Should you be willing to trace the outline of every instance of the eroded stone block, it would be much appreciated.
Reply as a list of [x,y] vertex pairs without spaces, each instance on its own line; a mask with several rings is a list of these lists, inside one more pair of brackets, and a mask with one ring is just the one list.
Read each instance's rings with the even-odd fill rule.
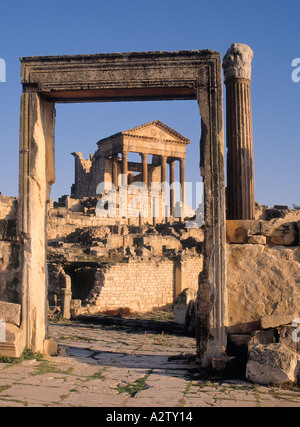
[[249,342],[249,349],[256,345],[266,345],[275,343],[275,334],[274,330],[269,330],[271,331],[255,331],[250,341]]
[[269,238],[269,242],[273,244],[280,245],[289,246],[297,244],[297,236],[296,223],[290,222],[291,223],[286,223],[282,224],[272,232],[271,236]]
[[0,318],[2,319],[7,323],[18,326],[20,325],[20,321],[21,305],[0,301]]
[[0,342],[0,352],[1,356],[14,357],[19,357],[22,353],[24,348],[22,332],[17,326],[10,324],[6,323],[5,326],[5,342]]
[[226,220],[226,235],[228,243],[248,243],[248,236],[253,235],[260,234],[260,221],[254,220]]
[[274,328],[286,325],[289,325],[294,319],[298,317],[294,314],[289,314],[287,315],[277,315],[265,316],[261,317],[261,328],[263,329],[267,329]]
[[265,245],[267,242],[267,240],[265,236],[257,235],[253,235],[255,236],[250,236],[248,240],[248,244],[258,244]]
[[297,378],[297,368],[298,358],[297,354],[284,345],[280,344],[271,344],[269,345],[258,345],[253,347],[250,352],[246,372],[246,378],[257,384],[270,385],[278,385],[289,381],[296,382]]
[[293,222],[286,222],[282,220],[264,221],[261,222],[261,234],[267,237],[268,243],[276,245],[290,246],[293,245],[298,244],[298,236],[297,223]]

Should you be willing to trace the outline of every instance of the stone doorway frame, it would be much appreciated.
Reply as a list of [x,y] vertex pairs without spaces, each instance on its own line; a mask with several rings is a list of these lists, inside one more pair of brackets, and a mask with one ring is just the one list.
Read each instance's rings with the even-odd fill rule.
[[21,294],[22,314],[21,330],[25,345],[35,351],[47,352],[48,345],[47,326],[47,266],[46,207],[52,185],[55,181],[54,146],[55,114],[55,103],[160,100],[197,100],[201,118],[200,169],[204,184],[205,234],[204,253],[204,269],[199,279],[199,288],[197,306],[197,359],[203,365],[209,364],[212,358],[221,354],[222,347],[226,347],[227,303],[226,274],[226,241],[224,163],[223,102],[222,60],[220,53],[208,50],[195,51],[118,53],[70,56],[27,57],[20,59],[23,90],[21,99],[20,130],[19,210],[18,229],[22,244],[21,254],[22,272]]

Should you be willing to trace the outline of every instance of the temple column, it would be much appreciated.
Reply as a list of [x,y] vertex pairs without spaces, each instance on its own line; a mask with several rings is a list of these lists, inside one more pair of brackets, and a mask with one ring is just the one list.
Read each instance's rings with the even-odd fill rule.
[[127,185],[128,183],[128,152],[124,151],[123,150],[122,159],[122,174],[125,175],[124,180],[125,178],[125,182],[123,182],[123,185]]
[[184,216],[185,198],[185,158],[181,158],[180,161],[180,175],[181,193],[181,220],[184,220]]
[[161,156],[161,179],[162,199],[162,217],[166,217],[167,196],[167,156]]
[[112,154],[112,182],[116,190],[118,187],[118,154],[114,154],[113,156]]
[[169,164],[170,168],[170,215],[173,216],[174,216],[175,204],[175,191],[174,187],[175,179],[175,160],[171,160]]
[[162,183],[166,183],[167,181],[167,156],[161,156],[161,181]]
[[253,52],[249,46],[242,44],[233,44],[227,52],[223,60],[223,65],[226,89],[226,130],[227,158],[227,219],[234,220],[248,220],[255,219],[254,165],[252,123],[250,85],[251,81],[251,63],[253,56]]
[[148,164],[147,162],[148,158],[148,154],[141,153],[142,163],[142,180],[145,185],[148,186]]

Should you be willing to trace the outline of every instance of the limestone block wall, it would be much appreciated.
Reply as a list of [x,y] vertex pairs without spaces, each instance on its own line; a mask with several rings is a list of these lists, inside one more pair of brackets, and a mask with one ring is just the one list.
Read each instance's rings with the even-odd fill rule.
[[95,313],[101,311],[117,309],[121,307],[127,307],[136,312],[146,312],[150,310],[154,307],[162,307],[173,302],[174,298],[174,287],[175,279],[174,262],[167,260],[145,262],[133,261],[129,263],[121,263],[103,268],[96,273],[95,285],[92,292],[93,296],[87,306],[89,313]]
[[182,276],[184,279],[181,283],[176,272],[178,262],[166,259],[144,260],[135,260],[128,263],[120,263],[113,265],[107,266],[97,271],[95,281],[95,285],[86,303],[85,313],[94,314],[108,310],[113,310],[127,307],[134,312],[145,312],[150,311],[154,308],[163,307],[174,302],[175,296],[181,291],[180,286],[183,288],[190,287],[196,289],[198,288],[198,277],[202,268],[202,257],[194,257],[182,263]]
[[[75,229],[80,228],[100,226],[113,225],[117,223],[121,225],[139,225],[139,218],[103,218],[92,215],[85,215],[80,212],[76,212],[66,211],[60,214],[57,213],[53,214],[49,213],[47,224],[47,234],[49,239],[53,239],[61,237],[64,237],[74,231]],[[146,224],[147,222],[152,223],[152,218],[143,218],[143,224]],[[159,217],[157,223],[165,220]]]
[[3,219],[16,219],[17,217],[18,199],[14,197],[10,197],[2,195],[0,195],[0,220]]
[[203,256],[197,256],[199,257],[195,257],[189,258],[183,261],[182,262],[181,266],[183,274],[184,279],[183,277],[182,289],[188,288],[192,290],[197,291],[198,290],[199,276],[200,273],[203,269]]
[[152,254],[158,256],[162,256],[164,251],[163,248],[168,249],[173,249],[177,251],[181,249],[182,247],[181,242],[177,239],[172,236],[150,235],[146,236],[143,236],[143,244],[147,249],[147,247],[151,248]]
[[15,303],[20,303],[20,273],[21,275],[19,259],[20,246],[17,242],[13,242],[5,241],[0,240],[0,301]]
[[300,317],[300,248],[299,244],[300,222],[287,222],[283,220],[267,221],[228,221],[227,238],[229,242],[236,241],[227,245],[227,279],[229,298],[229,333],[248,333],[260,328],[260,318],[264,316],[281,315],[295,315],[295,319]]

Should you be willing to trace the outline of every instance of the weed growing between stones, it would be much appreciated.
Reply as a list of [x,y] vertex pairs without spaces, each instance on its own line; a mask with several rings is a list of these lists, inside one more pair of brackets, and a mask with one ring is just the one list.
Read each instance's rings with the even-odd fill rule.
[[143,377],[136,380],[133,383],[124,385],[125,386],[119,385],[116,389],[120,395],[120,393],[125,393],[129,394],[132,398],[136,396],[137,393],[147,388],[146,382],[148,378],[153,371],[153,369],[150,369],[147,374]]
[[21,356],[17,358],[5,356],[0,356],[0,363],[4,363],[17,364],[24,362],[22,361],[31,360],[35,360],[40,361],[43,359],[43,355],[39,352],[34,353],[34,352],[26,347],[25,347]]

